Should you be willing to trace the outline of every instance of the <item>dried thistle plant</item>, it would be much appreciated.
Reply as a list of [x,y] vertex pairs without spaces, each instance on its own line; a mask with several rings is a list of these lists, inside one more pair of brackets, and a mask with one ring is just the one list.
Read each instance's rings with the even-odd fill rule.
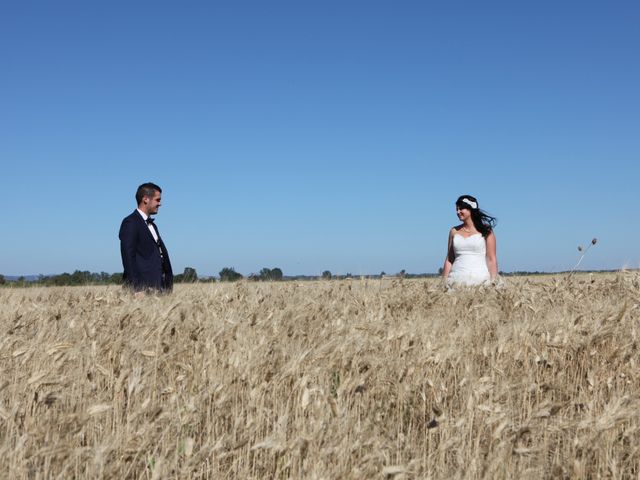
[[583,248],[580,244],[577,248],[580,253],[581,251],[581,255],[578,261],[571,271],[570,275],[574,273],[581,263],[585,256],[587,252],[591,247],[597,243],[597,238],[593,238],[586,248]]

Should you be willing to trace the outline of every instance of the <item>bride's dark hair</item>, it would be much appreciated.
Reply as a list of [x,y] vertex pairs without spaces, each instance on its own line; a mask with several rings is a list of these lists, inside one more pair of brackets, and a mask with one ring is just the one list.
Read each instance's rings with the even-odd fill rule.
[[461,195],[456,202],[456,206],[461,209],[468,209],[471,213],[471,218],[476,229],[483,237],[487,237],[491,233],[497,222],[496,218],[491,216],[479,208],[478,200],[474,197],[469,195]]

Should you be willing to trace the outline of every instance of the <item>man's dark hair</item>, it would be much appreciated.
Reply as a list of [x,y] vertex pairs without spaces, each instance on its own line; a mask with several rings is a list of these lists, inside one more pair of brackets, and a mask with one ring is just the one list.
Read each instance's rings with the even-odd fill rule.
[[162,189],[157,185],[151,182],[147,182],[139,186],[136,192],[135,198],[139,206],[142,201],[143,197],[146,196],[152,197],[156,191],[161,193]]

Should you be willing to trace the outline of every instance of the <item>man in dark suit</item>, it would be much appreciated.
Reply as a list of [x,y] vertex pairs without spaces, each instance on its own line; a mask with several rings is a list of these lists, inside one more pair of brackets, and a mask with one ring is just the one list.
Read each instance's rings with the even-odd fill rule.
[[173,285],[173,275],[169,257],[167,250],[151,215],[156,215],[161,204],[161,188],[153,183],[146,183],[139,186],[136,193],[137,209],[131,214],[123,219],[119,233],[122,261],[124,269],[123,279],[125,284],[136,292],[152,291],[165,292],[171,292]]

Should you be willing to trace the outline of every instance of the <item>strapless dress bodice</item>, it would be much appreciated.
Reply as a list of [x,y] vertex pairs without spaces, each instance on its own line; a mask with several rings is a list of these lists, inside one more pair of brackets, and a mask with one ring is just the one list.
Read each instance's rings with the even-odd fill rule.
[[458,234],[454,235],[453,239],[454,261],[448,277],[448,282],[469,285],[476,285],[488,282],[490,277],[486,261],[486,239],[479,233],[466,237]]

